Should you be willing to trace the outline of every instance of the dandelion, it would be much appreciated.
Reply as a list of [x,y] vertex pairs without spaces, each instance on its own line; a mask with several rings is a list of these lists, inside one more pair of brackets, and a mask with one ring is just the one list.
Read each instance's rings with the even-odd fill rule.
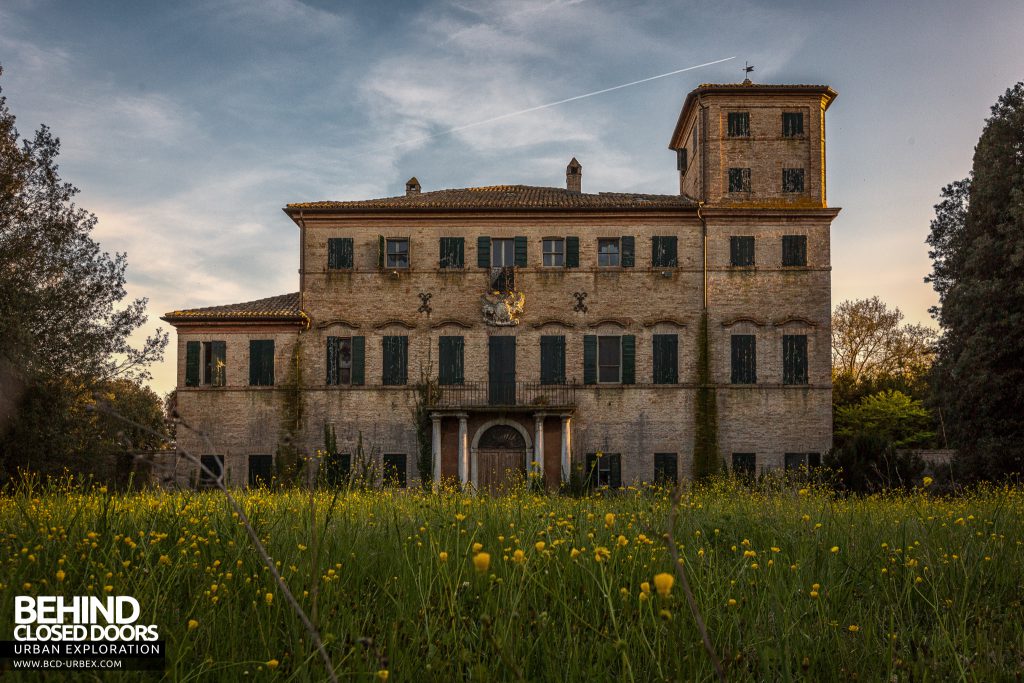
[[859,626],[855,624],[852,624],[848,626],[848,631],[852,632],[850,633],[855,633],[859,631]]
[[477,572],[482,574],[487,572],[490,566],[491,557],[489,553],[483,552],[479,552],[474,556],[472,561]]
[[645,581],[640,584],[640,589],[643,594],[649,595],[651,591],[650,583]]
[[187,623],[187,629],[190,631],[197,629],[199,625],[198,621],[194,619],[190,619]]
[[265,594],[264,598],[267,605],[271,605],[273,603],[274,595],[269,592]]
[[618,537],[616,542],[619,547],[624,547],[629,544],[629,540],[625,536],[620,534]]
[[734,607],[737,605],[737,601],[733,598],[729,598],[727,601],[727,606],[730,607]]
[[466,519],[466,515],[462,513],[456,513],[455,518],[458,522],[460,522]]
[[483,544],[482,544],[478,542],[472,545],[472,551],[475,553],[479,553],[483,548]]
[[376,676],[378,680],[383,681],[388,680],[389,676],[389,671],[385,669],[377,671]]
[[614,527],[616,519],[615,514],[611,513],[606,513],[604,520],[605,526],[610,529]]
[[441,551],[439,554],[439,560],[442,562],[447,562],[448,558],[448,553],[445,551]]
[[809,594],[812,599],[818,599],[820,593],[816,590],[812,590]]
[[520,548],[514,551],[511,559],[514,563],[519,564],[523,564],[525,561],[525,554]]
[[58,581],[59,582],[63,582],[65,579],[65,572],[62,570],[58,570],[55,575]]
[[271,670],[276,669],[279,665],[279,661],[276,659],[271,659],[266,662],[266,667]]
[[164,565],[170,565],[171,561],[168,555],[161,555],[158,560],[159,564]]
[[572,548],[570,552],[570,556],[572,559],[576,559],[581,553],[581,551],[575,548]]
[[546,545],[544,541],[539,541],[535,543],[535,548],[537,552],[541,552],[545,549]]
[[929,476],[925,476],[922,483],[924,487],[929,487],[933,482],[933,478]]
[[602,546],[600,546],[594,549],[594,560],[600,563],[610,558],[611,554],[609,550]]
[[839,553],[840,550],[838,546],[833,546],[830,551],[831,553],[835,554]]
[[675,579],[673,575],[669,573],[663,572],[654,576],[654,585],[660,597],[666,598],[670,595]]

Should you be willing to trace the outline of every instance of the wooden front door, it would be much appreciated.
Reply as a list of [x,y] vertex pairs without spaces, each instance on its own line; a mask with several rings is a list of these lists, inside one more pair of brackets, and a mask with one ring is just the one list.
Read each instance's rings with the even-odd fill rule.
[[491,336],[489,340],[489,387],[488,396],[490,405],[515,405],[515,337],[509,336]]
[[476,476],[478,490],[492,494],[507,492],[525,480],[526,472],[526,443],[519,431],[508,425],[496,425],[487,430],[481,437],[477,450],[476,465],[477,469]]

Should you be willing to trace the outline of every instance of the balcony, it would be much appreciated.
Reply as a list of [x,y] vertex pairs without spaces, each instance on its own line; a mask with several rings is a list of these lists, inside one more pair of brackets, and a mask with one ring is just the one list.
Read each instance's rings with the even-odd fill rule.
[[483,408],[516,409],[570,409],[575,407],[575,396],[576,384],[543,384],[532,382],[467,382],[461,385],[443,385],[439,387],[439,395],[433,407],[439,409],[479,409]]
[[503,292],[508,292],[515,291],[516,287],[515,268],[511,266],[503,266],[501,267],[492,267],[489,272],[489,285],[490,291]]

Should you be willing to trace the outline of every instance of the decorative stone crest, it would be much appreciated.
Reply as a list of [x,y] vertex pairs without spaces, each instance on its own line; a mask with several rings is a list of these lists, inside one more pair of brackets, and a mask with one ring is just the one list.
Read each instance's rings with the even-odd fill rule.
[[487,324],[497,326],[515,326],[520,324],[519,317],[524,310],[525,296],[522,292],[510,291],[512,292],[494,292],[489,296],[481,296],[483,318]]
[[432,311],[432,308],[430,304],[430,300],[432,297],[431,293],[424,292],[420,292],[418,296],[419,296],[421,303],[418,309],[418,312],[425,313],[429,316]]
[[585,302],[587,297],[587,292],[574,292],[573,295],[577,301],[572,309],[576,312],[586,313],[589,310]]

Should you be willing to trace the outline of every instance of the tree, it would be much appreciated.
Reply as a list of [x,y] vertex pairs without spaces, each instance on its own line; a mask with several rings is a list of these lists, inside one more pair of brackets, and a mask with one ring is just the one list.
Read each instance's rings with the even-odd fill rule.
[[[12,464],[31,462],[45,469],[65,463],[75,463],[109,449],[102,445],[110,443],[95,416],[87,419],[79,407],[95,404],[97,391],[108,398],[149,401],[155,399],[159,411],[159,399],[138,384],[149,377],[146,366],[161,358],[169,336],[160,330],[135,349],[127,338],[146,321],[144,299],[136,299],[124,305],[126,255],[104,253],[90,235],[97,217],[74,204],[77,189],[59,177],[57,159],[61,143],[44,124],[31,140],[21,139],[0,89],[0,341],[0,368],[9,379],[0,385],[0,406],[10,406],[7,423],[0,425],[0,462],[10,474]],[[149,409],[132,404],[134,413],[149,415]]]
[[942,329],[934,375],[934,404],[941,412],[948,436],[959,451],[965,473],[979,477],[996,477],[1024,473],[1024,342],[1024,198],[1024,82],[1017,83],[996,101],[976,147],[970,177],[944,187],[928,239],[934,269],[927,279],[939,294],[940,303],[933,312]]
[[884,436],[863,431],[839,447],[835,448],[826,455],[824,464],[836,472],[836,484],[843,489],[859,493],[868,493],[897,488],[908,488],[920,482],[926,466],[921,458],[912,452],[898,453]]
[[923,325],[901,324],[904,316],[899,308],[890,308],[876,296],[869,299],[841,302],[832,315],[832,339],[834,402],[837,406],[851,404],[870,394],[889,389],[897,390],[922,399],[927,390],[926,380],[933,358],[936,333]]
[[919,400],[913,399],[899,391],[888,390],[864,397],[855,405],[841,406],[836,409],[834,437],[842,443],[862,433],[874,434],[883,438],[895,448],[917,448],[930,446],[935,436],[932,416]]

